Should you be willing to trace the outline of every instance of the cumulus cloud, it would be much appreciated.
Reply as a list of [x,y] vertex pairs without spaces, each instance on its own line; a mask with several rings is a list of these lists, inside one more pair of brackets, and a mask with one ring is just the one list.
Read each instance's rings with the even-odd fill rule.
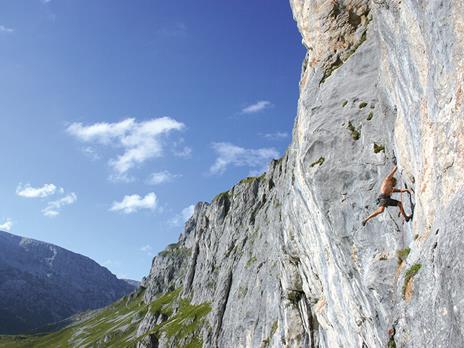
[[8,232],[10,231],[13,225],[13,223],[11,219],[9,218],[7,218],[2,225],[1,223],[0,226],[0,230],[2,230]]
[[131,195],[127,195],[119,202],[115,201],[109,211],[121,211],[126,214],[130,214],[142,209],[146,209],[153,210],[156,208],[157,202],[157,197],[155,193],[152,192],[143,197],[137,194]]
[[279,140],[287,138],[289,136],[288,133],[284,132],[277,132],[273,133],[267,133],[261,134],[261,136],[269,140]]
[[276,149],[272,148],[248,149],[228,143],[224,143],[213,143],[213,148],[217,155],[216,160],[209,170],[210,174],[223,174],[229,166],[242,167],[249,167],[255,174],[259,172],[265,171],[268,163],[273,159],[279,157],[279,153]]
[[243,114],[248,114],[257,113],[263,111],[263,110],[271,108],[273,105],[270,101],[262,100],[260,101],[258,101],[253,104],[247,106],[242,109],[241,112]]
[[171,219],[170,223],[175,226],[178,226],[183,224],[189,220],[192,216],[193,215],[195,206],[193,205],[191,205],[185,208],[178,214],[172,219]]
[[16,195],[27,198],[44,198],[53,195],[58,192],[62,193],[64,192],[62,188],[58,188],[53,184],[46,184],[41,187],[33,187],[29,184],[23,185],[20,183],[16,190]]
[[181,176],[182,175],[173,174],[168,171],[161,171],[163,172],[158,172],[152,173],[147,181],[147,184],[152,185],[159,185],[164,183],[168,183],[173,181],[177,178]]
[[3,25],[0,25],[0,32],[7,33],[13,33],[14,31],[14,29],[7,27]]
[[61,198],[53,201],[48,202],[47,206],[42,210],[43,215],[47,217],[54,217],[59,215],[63,206],[71,205],[75,203],[77,200],[77,195],[73,192],[69,194],[68,194]]
[[109,164],[116,174],[115,176],[120,176],[125,177],[127,172],[135,166],[144,162],[149,159],[162,156],[164,148],[162,142],[162,137],[167,134],[173,131],[181,131],[186,125],[168,117],[162,117],[142,122],[138,122],[132,117],[116,123],[98,123],[86,126],[81,123],[73,123],[67,128],[67,132],[71,135],[86,143],[95,143],[105,145],[110,145],[123,149],[122,153],[116,158],[110,159]]

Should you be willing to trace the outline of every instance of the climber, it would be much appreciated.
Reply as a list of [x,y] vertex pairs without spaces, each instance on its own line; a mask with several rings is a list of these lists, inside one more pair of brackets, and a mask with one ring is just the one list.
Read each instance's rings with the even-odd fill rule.
[[395,188],[397,181],[394,175],[397,170],[397,166],[396,165],[389,174],[384,180],[381,186],[380,192],[381,192],[377,199],[377,203],[379,206],[379,208],[366,218],[362,222],[363,227],[371,219],[378,215],[384,213],[385,207],[392,206],[398,206],[402,215],[403,215],[406,221],[408,221],[412,218],[412,214],[408,216],[405,212],[403,207],[402,202],[391,198],[392,193],[403,192],[407,192],[410,194],[413,192],[409,189],[397,189]]

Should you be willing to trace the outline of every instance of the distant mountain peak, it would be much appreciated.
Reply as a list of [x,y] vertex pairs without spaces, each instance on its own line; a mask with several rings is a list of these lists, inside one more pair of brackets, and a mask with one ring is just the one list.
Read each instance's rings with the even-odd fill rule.
[[0,334],[11,334],[31,332],[37,328],[61,321],[79,312],[103,307],[134,290],[139,285],[134,281],[120,280],[108,270],[89,258],[52,244],[0,231],[0,320],[2,324],[0,328]]

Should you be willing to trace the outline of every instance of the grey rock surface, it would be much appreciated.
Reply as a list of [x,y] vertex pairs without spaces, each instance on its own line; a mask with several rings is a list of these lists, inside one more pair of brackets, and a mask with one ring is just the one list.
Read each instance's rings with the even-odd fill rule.
[[89,258],[69,251],[54,245],[0,231],[0,334],[11,334],[26,333],[38,329],[46,330],[47,326],[63,320],[77,313],[106,306],[121,297],[133,291],[135,287],[122,280],[117,279],[112,273]]
[[[201,338],[204,347],[382,347],[395,343],[397,347],[464,347],[463,302],[464,253],[462,244],[464,183],[464,119],[463,114],[464,70],[464,5],[461,1],[365,0],[290,0],[294,16],[308,51],[302,69],[299,101],[292,142],[284,157],[271,163],[264,177],[246,179],[210,202],[198,204],[179,241],[154,259],[150,275],[142,282],[147,303],[170,290],[182,288],[183,296],[195,303],[210,303],[212,309],[205,325],[191,334]],[[402,198],[408,212],[415,208],[413,223],[404,223],[394,207],[363,227],[360,221],[376,208],[375,199],[384,176],[391,170],[395,156],[399,164],[398,184],[414,189],[411,201],[405,193]],[[154,337],[148,333],[160,320],[149,313],[138,329],[139,347],[177,346],[166,337]],[[407,248],[409,252],[399,260],[397,252]],[[388,332],[393,327],[396,335],[389,337]]]

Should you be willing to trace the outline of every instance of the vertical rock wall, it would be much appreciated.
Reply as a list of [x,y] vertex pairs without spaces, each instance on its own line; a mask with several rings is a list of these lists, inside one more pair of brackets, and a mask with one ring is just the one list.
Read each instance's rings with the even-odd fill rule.
[[[462,295],[464,251],[460,234],[463,228],[463,132],[463,6],[459,1],[327,0],[290,0],[307,52],[302,69],[300,96],[292,143],[284,157],[271,163],[269,171],[263,177],[245,179],[230,190],[217,196],[211,204],[200,203],[177,243],[155,258],[150,275],[145,280],[145,301],[149,302],[166,291],[182,288],[182,296],[195,304],[209,303],[212,309],[203,326],[192,330],[191,337],[200,337],[204,347],[383,347],[394,340],[398,346],[413,347],[436,346],[463,346]],[[407,210],[415,209],[414,222],[404,224],[396,208],[391,208],[363,228],[360,221],[376,207],[375,201],[381,181],[393,165],[395,155],[399,165],[398,182],[415,190],[411,202],[406,194],[402,196]],[[149,338],[150,330],[164,319],[149,313],[139,328],[138,336],[148,335],[139,346],[183,346],[190,341],[174,342],[167,336]],[[393,326],[396,331],[391,339],[386,332]]]

